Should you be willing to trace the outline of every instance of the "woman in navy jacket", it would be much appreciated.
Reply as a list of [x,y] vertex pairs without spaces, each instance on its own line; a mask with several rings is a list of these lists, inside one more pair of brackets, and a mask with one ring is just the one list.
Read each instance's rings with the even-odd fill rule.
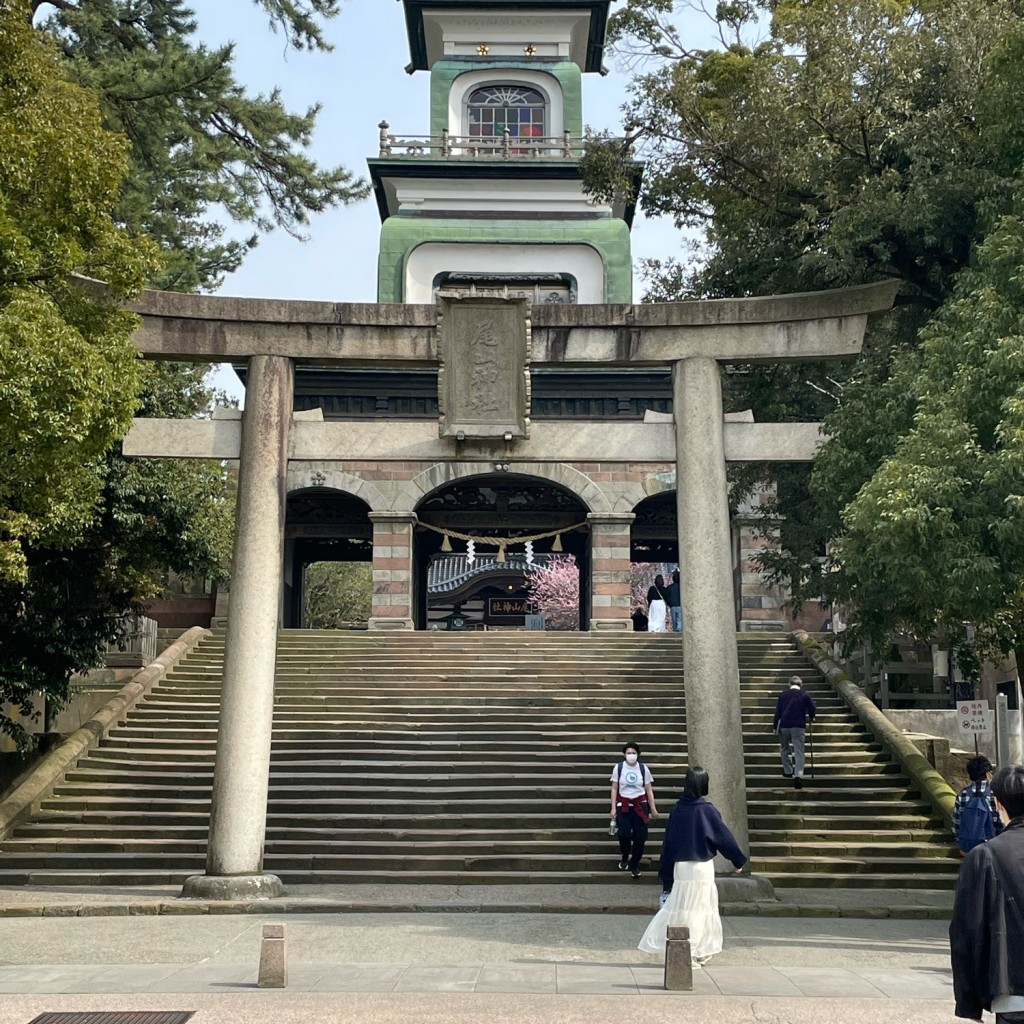
[[639,949],[663,953],[668,925],[689,927],[692,956],[697,966],[722,949],[723,937],[713,862],[716,854],[724,855],[739,872],[748,860],[725,823],[719,811],[705,798],[709,790],[709,776],[701,766],[692,766],[686,776],[682,795],[671,813],[664,837],[659,872],[663,886],[663,905],[648,927],[639,945]]

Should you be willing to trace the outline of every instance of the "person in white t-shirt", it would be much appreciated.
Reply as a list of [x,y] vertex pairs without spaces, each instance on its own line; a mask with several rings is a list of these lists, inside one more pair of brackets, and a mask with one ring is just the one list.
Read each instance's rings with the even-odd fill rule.
[[615,820],[620,848],[619,870],[629,870],[634,879],[641,877],[640,865],[648,835],[648,821],[658,816],[653,789],[653,777],[650,771],[640,760],[640,747],[634,742],[629,742],[623,748],[623,760],[611,770],[611,817]]

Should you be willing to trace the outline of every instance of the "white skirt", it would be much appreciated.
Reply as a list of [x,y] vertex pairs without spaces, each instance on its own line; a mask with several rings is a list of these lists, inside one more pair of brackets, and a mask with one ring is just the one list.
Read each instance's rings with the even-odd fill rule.
[[669,926],[688,926],[690,935],[691,955],[694,959],[702,959],[721,952],[723,945],[723,935],[713,861],[699,862],[681,861],[675,863],[673,889],[668,899],[649,924],[638,946],[640,950],[663,954],[666,946],[666,933]]
[[665,601],[661,600],[655,600],[649,603],[648,614],[648,632],[666,632],[666,617],[667,607]]

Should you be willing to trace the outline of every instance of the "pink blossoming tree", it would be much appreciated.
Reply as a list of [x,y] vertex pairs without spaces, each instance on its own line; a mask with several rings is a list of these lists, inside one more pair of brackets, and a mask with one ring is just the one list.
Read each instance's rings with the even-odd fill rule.
[[547,630],[578,631],[580,619],[580,602],[579,569],[573,555],[551,558],[544,567],[539,566],[531,572],[527,585],[532,599],[536,604],[540,613],[544,614]]

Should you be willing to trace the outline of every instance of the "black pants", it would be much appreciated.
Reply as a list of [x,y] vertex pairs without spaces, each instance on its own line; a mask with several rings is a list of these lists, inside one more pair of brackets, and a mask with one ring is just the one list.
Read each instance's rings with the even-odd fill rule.
[[648,836],[648,825],[635,812],[625,813],[619,812],[616,819],[618,830],[618,837],[622,860],[627,862],[630,869],[639,868]]

